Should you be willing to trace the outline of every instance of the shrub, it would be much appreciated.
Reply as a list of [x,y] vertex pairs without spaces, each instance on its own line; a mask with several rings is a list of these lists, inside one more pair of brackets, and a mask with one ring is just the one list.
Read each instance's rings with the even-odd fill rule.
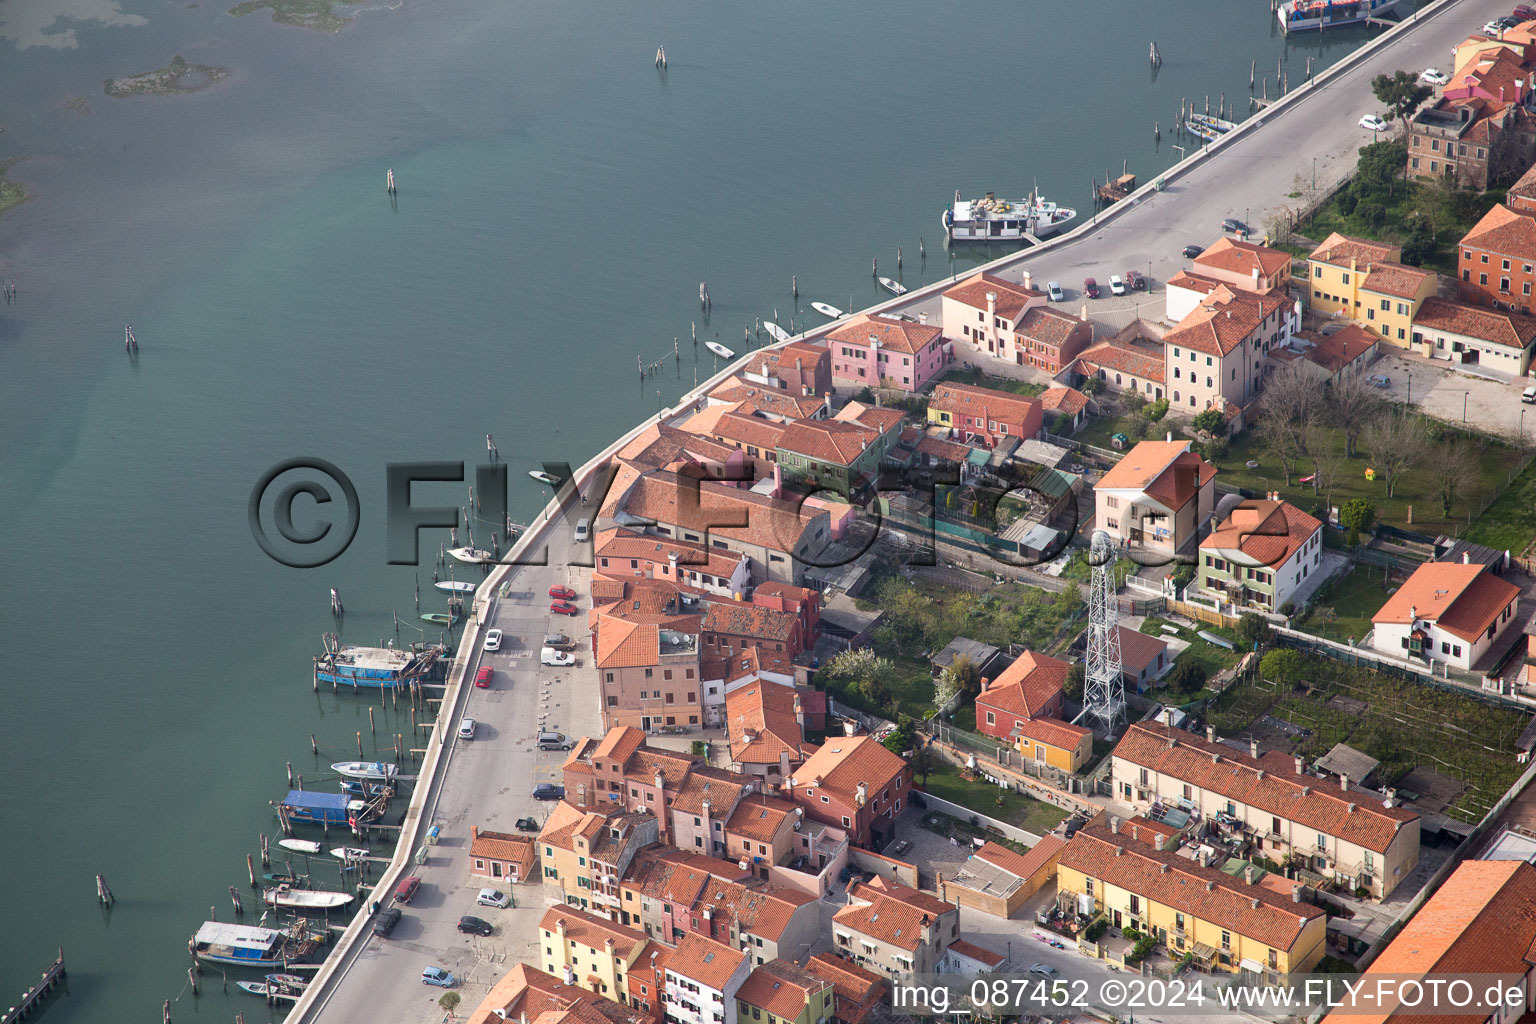
[[1277,649],[1266,653],[1260,661],[1260,672],[1266,678],[1284,684],[1291,684],[1299,680],[1303,667],[1303,659],[1297,651],[1288,649]]
[[458,1006],[461,1001],[461,995],[457,992],[450,991],[443,994],[439,1000],[439,1004],[443,1009],[451,1012]]
[[1169,686],[1178,692],[1186,694],[1193,694],[1198,692],[1206,683],[1208,676],[1206,670],[1196,662],[1186,660],[1176,664],[1167,677]]
[[1151,422],[1158,422],[1165,416],[1169,408],[1170,404],[1168,398],[1163,398],[1150,403],[1146,408],[1146,417]]
[[1216,408],[1209,408],[1196,415],[1193,421],[1194,427],[1198,430],[1212,435],[1221,436],[1225,434],[1225,418],[1220,410]]
[[1238,632],[1244,641],[1250,644],[1265,644],[1274,636],[1272,630],[1267,620],[1262,616],[1252,612],[1245,612],[1239,617]]
[[1091,923],[1084,933],[1084,939],[1089,942],[1096,942],[1101,938],[1108,927],[1108,920],[1101,917]]

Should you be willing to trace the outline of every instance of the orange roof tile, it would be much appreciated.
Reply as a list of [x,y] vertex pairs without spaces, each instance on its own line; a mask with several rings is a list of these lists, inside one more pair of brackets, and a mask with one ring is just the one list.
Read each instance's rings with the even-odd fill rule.
[[1424,302],[1414,320],[1414,327],[1457,334],[1519,350],[1530,347],[1536,339],[1536,317],[1504,312],[1432,296]]
[[808,420],[797,421],[786,426],[777,442],[777,449],[805,456],[816,461],[847,467],[853,464],[869,447],[880,440],[880,431],[855,423],[835,419],[826,421]]
[[732,758],[739,764],[779,764],[782,754],[787,754],[793,764],[804,760],[802,730],[795,713],[798,698],[793,687],[761,680],[729,692],[726,696],[725,707],[726,725]]
[[992,841],[987,841],[973,856],[1022,879],[1028,879],[1048,863],[1067,843],[1060,837],[1046,835],[1025,854],[1019,854]]
[[657,470],[640,476],[624,497],[623,509],[633,516],[790,553],[797,546],[810,523],[823,513],[788,501],[772,498],[725,484],[705,481],[692,485],[675,474]]
[[1043,410],[1065,413],[1070,416],[1075,416],[1084,410],[1088,403],[1088,396],[1082,392],[1072,388],[1058,386],[1049,388],[1039,396]]
[[918,355],[941,338],[940,328],[879,315],[860,314],[852,322],[826,335],[829,343],[839,342],[867,346],[872,337],[878,339],[881,346],[887,350]]
[[1031,651],[1026,651],[994,679],[977,698],[977,703],[994,707],[1006,713],[1029,718],[1042,713],[1045,706],[1060,695],[1070,666],[1067,662]]
[[835,992],[834,1011],[837,1020],[850,1024],[860,1024],[868,1018],[880,1002],[887,983],[886,979],[857,965],[850,960],[828,953],[820,953],[811,957],[805,966],[807,972],[831,982]]
[[592,950],[604,950],[608,939],[615,942],[614,954],[625,962],[646,943],[647,939],[643,933],[574,907],[564,905],[549,908],[539,923],[540,930],[558,934],[560,923],[564,922],[566,939]]
[[1051,307],[1035,307],[1026,311],[1015,328],[1015,335],[1026,342],[1034,342],[1060,349],[1065,346],[1075,332],[1085,332],[1091,340],[1091,327],[1088,322]]
[[[1330,335],[1324,336],[1308,331],[1297,331],[1297,336],[1312,342],[1312,346],[1301,354],[1304,358],[1324,368],[1331,374],[1336,374],[1357,360],[1366,356],[1379,346],[1378,337],[1358,324],[1350,323]],[[1431,297],[1425,304],[1440,301]]]
[[762,795],[754,795],[744,800],[738,806],[725,827],[726,832],[762,843],[770,843],[774,841],[787,821],[793,822],[798,805],[784,799]]
[[834,915],[833,922],[851,930],[909,951],[917,950],[925,941],[925,930],[931,936],[938,917],[948,913],[958,913],[958,908],[917,890],[878,878],[869,883],[854,883],[848,890],[848,904]]
[[1536,261],[1536,217],[1516,212],[1503,204],[1496,204],[1461,239],[1461,246],[1483,250],[1527,262]]
[[1281,276],[1289,269],[1292,259],[1289,253],[1261,245],[1224,236],[1192,261],[1196,267],[1207,267],[1251,278],[1253,271],[1257,270],[1263,278],[1273,278]]
[[1428,620],[1469,642],[1476,642],[1507,606],[1520,595],[1519,588],[1495,576],[1482,564],[1428,562],[1421,565],[1398,589],[1372,618],[1373,623],[1409,624],[1413,621]]
[[1007,957],[1003,954],[987,949],[962,939],[957,939],[949,944],[948,950],[957,954],[986,965],[991,969],[995,969],[1007,961]]
[[1011,732],[1014,736],[1049,745],[1068,752],[1075,751],[1083,739],[1092,735],[1091,730],[1051,717],[1031,717],[1016,726]]
[[1241,554],[1249,567],[1268,566],[1278,568],[1322,528],[1321,522],[1285,501],[1249,499],[1234,507],[1226,518],[1200,544],[1201,550],[1222,551],[1227,558],[1237,561],[1236,552]]
[[1165,354],[1162,346],[1136,345],[1107,341],[1084,350],[1079,357],[1080,362],[1089,365],[1090,369],[1084,371],[1084,376],[1092,376],[1095,369],[1102,368],[1123,373],[1144,380],[1162,383],[1165,377]]
[[1359,269],[1363,269],[1370,263],[1400,260],[1400,247],[1387,245],[1369,240],[1344,235],[1333,231],[1309,256],[1309,260],[1349,268],[1353,259]]
[[1238,347],[1246,338],[1263,331],[1266,320],[1286,305],[1286,301],[1277,291],[1261,293],[1240,291],[1223,284],[1213,290],[1170,331],[1163,338],[1164,345],[1191,349],[1213,355],[1224,356]]
[[876,794],[887,784],[902,777],[907,768],[905,762],[870,736],[832,737],[797,770],[793,777],[794,785],[800,789],[814,787],[826,790],[850,802],[855,798],[859,783],[866,783],[870,794]]
[[1041,405],[1040,399],[971,385],[941,382],[935,385],[928,408],[953,414],[1007,422],[1011,424],[1025,424],[1036,414]]
[[[815,976],[784,960],[776,958],[756,967],[737,991],[737,999],[787,1021],[794,1021],[821,991],[831,987],[831,983]],[[816,1009],[813,1018],[819,1017],[820,1003],[818,998]]]
[[723,992],[732,977],[747,958],[747,954],[732,947],[710,939],[697,932],[689,932],[667,957],[666,971],[692,981],[702,987]]
[[1124,669],[1139,674],[1141,670],[1156,660],[1157,656],[1167,649],[1167,644],[1162,638],[1143,633],[1120,624],[1117,628],[1120,642],[1121,661]]
[[987,305],[986,295],[990,292],[996,295],[995,314],[1010,322],[1016,321],[1029,303],[1044,300],[1044,293],[986,272],[981,272],[946,290],[943,296],[985,312]]
[[512,834],[474,828],[469,856],[511,862],[521,864],[531,864],[537,855],[534,837]]
[[687,775],[677,793],[669,803],[673,812],[697,815],[702,813],[704,801],[710,802],[712,816],[724,815],[737,803],[751,780],[741,774],[700,765],[696,767]]
[[1435,277],[1434,272],[1393,262],[1379,262],[1374,264],[1360,286],[1363,290],[1400,298],[1415,299],[1425,281]]
[[611,669],[627,667],[654,666],[660,662],[659,626],[651,623],[631,622],[617,617],[601,616],[597,636],[596,664],[599,669]]

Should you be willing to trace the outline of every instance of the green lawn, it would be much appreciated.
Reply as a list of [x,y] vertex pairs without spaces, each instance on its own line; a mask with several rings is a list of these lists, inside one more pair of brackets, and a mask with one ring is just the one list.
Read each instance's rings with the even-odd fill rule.
[[[1203,669],[1208,679],[1237,664],[1244,649],[1242,644],[1231,631],[1202,623],[1198,625],[1199,629],[1221,636],[1233,642],[1236,649],[1229,650],[1200,638],[1196,630],[1183,627],[1166,619],[1156,616],[1147,616],[1143,622],[1139,632],[1160,637],[1168,637],[1161,627],[1171,625],[1178,629],[1177,637],[1190,645],[1175,658],[1175,664],[1194,663]],[[1148,691],[1154,697],[1176,705],[1187,704],[1212,697],[1214,693],[1207,686],[1194,693],[1181,693],[1165,686]]]
[[1324,586],[1312,599],[1312,606],[1305,616],[1298,620],[1297,627],[1313,634],[1342,642],[1361,641],[1372,627],[1371,619],[1388,597],[1384,567],[1361,562]]
[[[1130,428],[1134,417],[1128,416],[1119,417],[1089,417],[1074,435],[1074,439],[1084,444],[1108,450],[1114,450],[1110,439],[1114,433],[1123,433],[1135,440]],[[1153,436],[1161,437],[1161,433]]]
[[873,645],[879,654],[892,658],[926,659],[927,654],[938,651],[959,635],[1002,648],[1017,641],[1033,649],[1044,649],[1068,624],[1083,605],[1081,594],[1054,595],[1040,589],[1012,583],[996,584],[979,593],[944,586],[924,579],[910,582],[898,575],[885,577],[874,589],[872,597],[857,602],[860,607],[884,609],[886,618],[873,634]]
[[971,385],[1028,396],[1035,396],[1044,392],[1045,387],[1034,383],[1006,378],[987,376],[976,370],[968,370],[962,367],[952,367],[939,377],[939,381]]
[[1468,540],[1499,549],[1508,549],[1516,556],[1522,555],[1536,537],[1536,461],[1533,461],[1470,528],[1465,535]]
[[[1300,228],[1309,238],[1320,241],[1333,232],[1401,245],[1409,236],[1408,216],[1426,213],[1435,231],[1436,244],[1433,256],[1423,261],[1423,266],[1454,277],[1457,272],[1457,242],[1481,217],[1504,197],[1504,189],[1496,189],[1480,195],[1468,192],[1449,195],[1427,183],[1399,182],[1394,186],[1395,195],[1380,205],[1382,216],[1378,222],[1362,217],[1358,209],[1347,215],[1343,214],[1342,190],[1326,200]],[[1436,201],[1436,196],[1445,196],[1445,201]]]
[[984,780],[970,781],[961,778],[957,767],[945,761],[941,768],[928,776],[926,788],[928,793],[1043,836],[1068,816],[1066,811],[1014,790],[1004,790]]

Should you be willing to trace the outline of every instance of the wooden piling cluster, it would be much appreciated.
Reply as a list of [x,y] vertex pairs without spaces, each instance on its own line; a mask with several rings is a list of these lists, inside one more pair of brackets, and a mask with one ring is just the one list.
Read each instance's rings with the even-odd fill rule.
[[11,1024],[24,1018],[37,1008],[43,998],[62,982],[66,973],[63,949],[59,946],[57,959],[43,973],[39,982],[22,993],[20,1002],[8,1008],[0,1020],[0,1024]]

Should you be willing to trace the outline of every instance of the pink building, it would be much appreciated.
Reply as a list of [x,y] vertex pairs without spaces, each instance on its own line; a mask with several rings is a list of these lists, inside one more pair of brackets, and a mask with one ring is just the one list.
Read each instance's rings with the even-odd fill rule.
[[860,315],[851,322],[827,335],[827,343],[832,355],[832,378],[836,385],[847,387],[875,386],[917,393],[953,358],[953,347],[944,340],[939,327],[878,315]]

